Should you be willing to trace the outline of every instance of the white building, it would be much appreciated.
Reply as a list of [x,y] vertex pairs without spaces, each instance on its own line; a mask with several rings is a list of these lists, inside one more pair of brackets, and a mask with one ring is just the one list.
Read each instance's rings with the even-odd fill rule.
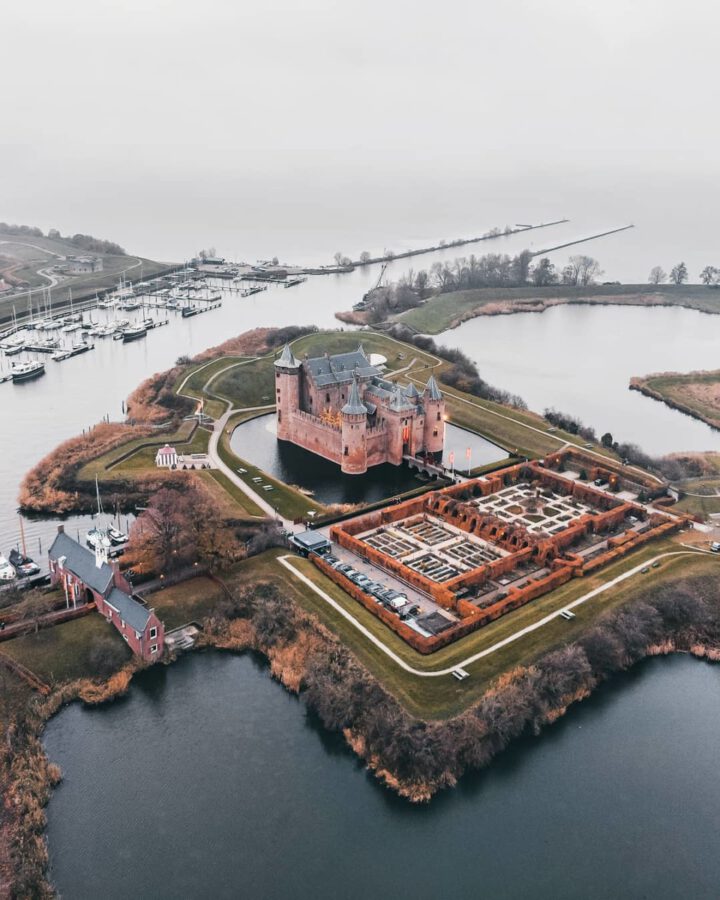
[[157,451],[155,462],[156,466],[159,467],[172,468],[177,466],[178,462],[178,455],[174,447],[172,447],[166,444]]

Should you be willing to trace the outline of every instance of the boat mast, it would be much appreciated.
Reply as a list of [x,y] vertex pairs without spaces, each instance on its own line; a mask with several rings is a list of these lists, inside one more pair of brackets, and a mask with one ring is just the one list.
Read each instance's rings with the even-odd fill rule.
[[20,531],[23,557],[27,557],[26,545],[24,529],[22,516],[19,516]]

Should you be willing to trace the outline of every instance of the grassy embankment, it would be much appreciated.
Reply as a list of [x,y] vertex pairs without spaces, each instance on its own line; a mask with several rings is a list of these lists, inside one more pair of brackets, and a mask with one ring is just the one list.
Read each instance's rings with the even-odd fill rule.
[[[277,559],[288,551],[273,550],[238,564],[223,578],[232,589],[264,580],[276,582],[285,596],[293,600],[337,634],[367,668],[414,715],[427,719],[444,718],[457,714],[479,698],[499,676],[517,666],[530,664],[539,656],[574,639],[594,624],[601,613],[641,597],[666,582],[718,570],[718,559],[708,555],[672,557],[662,561],[658,567],[631,578],[577,608],[575,620],[556,619],[482,659],[465,666],[471,677],[460,683],[450,675],[426,678],[404,671],[307,586],[290,575]],[[418,654],[306,560],[293,556],[293,565],[330,596],[407,663],[420,671],[435,671],[450,667],[515,633],[629,569],[664,552],[684,550],[677,542],[667,540],[654,543],[589,577],[577,579],[428,657]],[[54,683],[90,675],[86,653],[93,637],[101,637],[110,627],[98,616],[93,615],[5,643],[2,648],[45,680]],[[150,601],[167,625],[172,627],[205,617],[220,597],[220,588],[207,578],[201,577],[153,594]]]
[[[560,618],[467,667],[471,677],[460,683],[450,675],[427,679],[407,672],[382,653],[321,598],[298,579],[294,579],[276,559],[288,551],[273,550],[240,563],[222,577],[231,588],[266,580],[276,582],[285,594],[328,626],[413,715],[428,719],[443,718],[456,714],[480,697],[497,677],[518,665],[527,665],[540,655],[573,639],[594,622],[600,613],[634,599],[668,579],[706,572],[719,562],[712,556],[670,558],[647,574],[637,576],[582,605],[571,623]],[[556,610],[624,571],[665,551],[683,549],[669,540],[651,545],[591,577],[576,580],[426,658],[418,654],[306,560],[293,556],[293,565],[336,601],[407,663],[422,671],[434,671],[450,667]],[[94,640],[106,637],[113,630],[99,615],[91,615],[3,643],[1,650],[53,685],[92,675],[88,654]],[[203,576],[154,593],[149,601],[169,628],[206,617],[220,597],[221,588]]]
[[[631,378],[631,387],[647,396],[704,422],[714,429],[720,430],[720,370],[683,373],[671,372],[653,374]],[[720,513],[720,455],[712,452],[699,454],[686,454],[690,457],[697,456],[704,475],[679,482],[676,486],[688,494],[676,505],[679,509],[706,518],[710,515]]]
[[720,291],[701,285],[597,285],[585,288],[566,286],[507,288],[483,288],[446,293],[432,297],[422,306],[400,314],[394,319],[420,333],[435,335],[478,315],[528,311],[541,311],[549,306],[563,304],[662,305],[686,307],[708,313],[720,313]]
[[[158,448],[167,442],[183,453],[202,453],[208,450],[209,431],[198,427],[190,438],[193,423],[184,421],[177,431],[156,440],[144,438],[124,444],[85,464],[78,473],[77,480],[81,482],[92,483],[97,475],[101,490],[111,488],[119,482],[140,481],[157,476],[158,470],[155,465],[155,456]],[[223,473],[216,470],[201,470],[191,476],[201,479],[223,514],[229,516],[264,516],[263,510],[226,477]]]
[[632,378],[630,387],[704,422],[713,428],[720,430],[720,370],[683,373],[671,372],[654,374]]

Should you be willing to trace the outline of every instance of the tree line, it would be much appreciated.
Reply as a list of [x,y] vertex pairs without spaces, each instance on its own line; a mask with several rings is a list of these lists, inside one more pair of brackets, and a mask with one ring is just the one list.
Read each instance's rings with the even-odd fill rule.
[[452,261],[436,261],[429,270],[410,271],[393,284],[376,288],[365,297],[365,308],[370,322],[381,322],[389,316],[418,306],[430,296],[457,291],[484,288],[505,288],[533,286],[542,287],[561,284],[567,286],[586,287],[595,283],[603,273],[597,260],[587,255],[573,255],[560,270],[546,256],[533,263],[533,254],[527,249],[516,255],[492,253],[481,256],[460,257]]
[[[688,268],[684,262],[680,262],[671,268],[669,276],[661,266],[654,266],[651,270],[648,279],[649,283],[658,285],[665,283],[669,280],[671,284],[679,285],[687,283],[689,275]],[[700,282],[707,286],[720,286],[720,268],[707,264],[699,274]]]
[[311,647],[305,656],[300,684],[300,697],[325,728],[351,736],[367,761],[378,771],[388,771],[407,795],[426,799],[443,787],[454,785],[465,771],[484,767],[513,741],[525,735],[537,735],[574,701],[585,697],[608,677],[637,663],[656,645],[686,650],[702,646],[720,646],[720,611],[717,579],[706,575],[653,588],[653,592],[602,616],[573,641],[550,650],[533,663],[507,672],[470,709],[448,720],[426,722],[411,715],[364,669],[348,649],[294,604],[276,584],[256,585],[219,600],[208,627],[211,632],[222,632],[224,621],[247,617],[255,632],[258,649],[272,657],[276,650]]

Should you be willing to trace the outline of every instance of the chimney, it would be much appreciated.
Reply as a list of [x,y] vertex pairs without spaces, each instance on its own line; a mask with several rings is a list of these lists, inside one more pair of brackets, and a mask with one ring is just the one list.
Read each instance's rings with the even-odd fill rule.
[[64,534],[64,524],[60,524],[57,526],[57,530],[58,534]]

